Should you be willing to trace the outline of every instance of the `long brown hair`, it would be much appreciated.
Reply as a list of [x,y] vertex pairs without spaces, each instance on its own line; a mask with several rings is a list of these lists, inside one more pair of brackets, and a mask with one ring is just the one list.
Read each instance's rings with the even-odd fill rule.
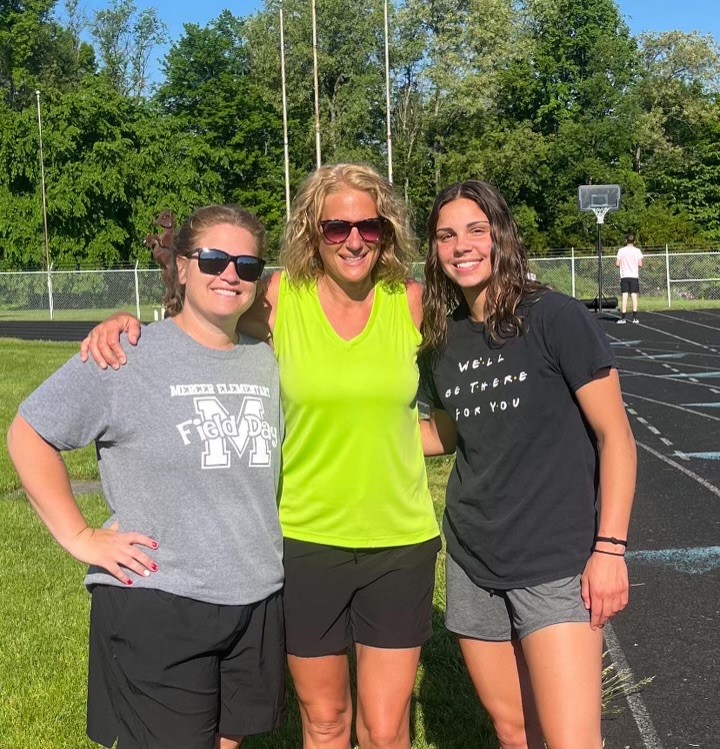
[[265,229],[257,217],[236,205],[210,205],[197,209],[183,224],[177,233],[173,234],[169,251],[155,255],[163,266],[163,279],[166,286],[163,301],[166,317],[175,317],[182,309],[185,297],[185,285],[180,283],[176,259],[180,256],[189,257],[197,248],[198,238],[205,230],[221,224],[227,224],[247,230],[255,239],[259,258],[264,255],[266,242]]
[[306,178],[295,197],[285,229],[280,259],[291,283],[306,283],[316,279],[324,272],[319,253],[321,238],[319,223],[327,195],[349,189],[363,192],[369,195],[375,203],[378,215],[386,219],[385,228],[380,243],[380,255],[373,271],[373,281],[382,280],[391,284],[403,282],[408,276],[410,265],[417,253],[415,237],[411,229],[405,203],[398,197],[389,181],[368,165],[348,163],[320,167]]
[[529,279],[527,255],[506,201],[500,192],[489,183],[477,180],[468,180],[449,186],[436,197],[428,221],[429,250],[425,266],[425,288],[423,297],[424,315],[422,327],[423,349],[439,351],[445,346],[447,335],[447,315],[458,309],[467,308],[467,303],[459,287],[445,275],[438,259],[436,233],[440,210],[454,200],[463,198],[473,201],[485,214],[489,220],[492,243],[491,261],[492,271],[486,294],[484,321],[489,337],[498,344],[508,337],[520,335],[522,331],[522,319],[518,312],[518,307],[524,296],[544,288],[542,284]]

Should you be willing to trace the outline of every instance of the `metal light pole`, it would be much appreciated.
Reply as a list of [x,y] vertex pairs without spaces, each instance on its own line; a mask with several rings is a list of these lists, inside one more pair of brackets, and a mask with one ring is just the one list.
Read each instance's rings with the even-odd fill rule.
[[320,126],[319,103],[318,78],[317,43],[316,2],[312,0],[311,4],[312,24],[313,65],[314,87],[315,119],[316,158],[316,165],[319,169],[322,163],[321,158]]
[[40,100],[40,90],[35,91],[36,96],[39,138],[39,151],[41,175],[41,190],[44,233],[45,259],[49,299],[49,304],[50,318],[53,319],[53,300],[52,291],[50,257],[48,231],[46,196],[45,184],[44,161],[42,134],[42,126]]
[[285,66],[284,22],[283,2],[280,0],[279,14],[280,26],[280,49],[281,71],[282,108],[283,122],[284,169],[286,209],[286,218],[289,218],[290,210],[289,160],[289,147],[288,134],[287,111],[286,83]]
[[386,134],[388,167],[388,179],[392,184],[393,180],[393,167],[392,146],[391,123],[390,84],[389,44],[388,17],[388,1],[384,0],[384,34],[385,68],[386,106]]

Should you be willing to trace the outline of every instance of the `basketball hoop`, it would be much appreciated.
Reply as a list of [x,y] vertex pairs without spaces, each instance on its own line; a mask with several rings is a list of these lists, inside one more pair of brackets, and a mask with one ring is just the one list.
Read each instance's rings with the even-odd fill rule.
[[578,187],[578,208],[580,212],[591,212],[595,215],[597,224],[597,233],[596,244],[598,268],[597,272],[598,278],[598,290],[595,307],[599,315],[604,307],[603,286],[602,255],[602,249],[600,233],[606,214],[611,211],[617,211],[620,206],[621,189],[619,185],[584,185]]
[[594,213],[598,224],[603,224],[605,215],[609,212],[619,210],[620,204],[621,189],[619,185],[585,185],[578,188],[578,208],[580,212],[590,212]]
[[604,218],[608,211],[613,210],[608,206],[604,207],[592,207],[591,211],[595,214],[597,223],[600,224],[604,224]]

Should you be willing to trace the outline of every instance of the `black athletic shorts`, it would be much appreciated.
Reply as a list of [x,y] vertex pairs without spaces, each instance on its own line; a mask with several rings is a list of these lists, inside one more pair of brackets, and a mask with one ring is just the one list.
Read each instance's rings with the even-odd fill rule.
[[286,539],[284,553],[285,575],[284,601],[286,630],[286,646],[289,654],[304,657],[319,657],[343,652],[354,643],[381,648],[410,648],[422,645],[432,635],[432,605],[436,556],[442,545],[437,537],[428,541],[407,546],[376,549],[349,549]]
[[92,591],[88,693],[87,733],[90,739],[103,746],[123,749],[214,749],[216,733],[237,736],[266,732],[280,725],[284,716],[285,658],[281,592],[255,604],[233,606],[210,604],[156,590],[97,585]]
[[621,293],[631,293],[639,294],[639,279],[637,278],[626,277],[620,279]]

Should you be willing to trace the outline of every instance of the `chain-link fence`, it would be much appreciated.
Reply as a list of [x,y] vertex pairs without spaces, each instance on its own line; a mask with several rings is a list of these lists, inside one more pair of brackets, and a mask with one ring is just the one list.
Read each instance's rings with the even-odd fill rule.
[[[163,281],[159,270],[135,268],[115,270],[56,270],[32,272],[0,272],[0,320],[100,320],[117,310],[128,310],[146,322],[162,316]],[[666,251],[650,253],[644,249],[644,260],[640,275],[640,294],[643,307],[665,308],[720,305],[720,252],[671,253]],[[576,255],[572,253],[562,257],[530,258],[530,269],[539,280],[562,292],[587,300],[596,299],[598,292],[598,259],[596,255]],[[619,277],[613,254],[602,257],[603,298],[619,295]],[[415,264],[413,276],[422,280],[422,264]]]

